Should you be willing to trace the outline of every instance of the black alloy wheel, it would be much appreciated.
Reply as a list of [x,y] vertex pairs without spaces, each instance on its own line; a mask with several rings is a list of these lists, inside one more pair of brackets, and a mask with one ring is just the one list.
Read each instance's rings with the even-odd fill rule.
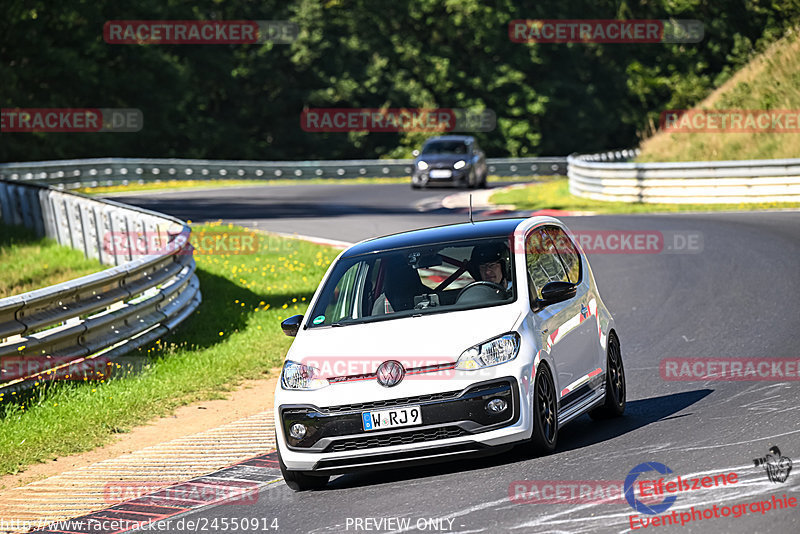
[[534,403],[533,416],[534,414],[532,441],[535,451],[543,454],[549,454],[555,450],[558,436],[558,418],[555,388],[552,376],[546,365],[540,364],[537,370],[534,388]]

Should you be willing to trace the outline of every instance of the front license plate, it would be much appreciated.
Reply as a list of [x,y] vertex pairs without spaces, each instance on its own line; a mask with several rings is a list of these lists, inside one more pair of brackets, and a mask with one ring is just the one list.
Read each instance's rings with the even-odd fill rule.
[[400,427],[418,425],[422,423],[421,410],[419,406],[409,406],[407,407],[378,411],[362,412],[363,427],[365,431],[377,430]]
[[431,170],[429,174],[431,179],[432,178],[449,178],[453,175],[452,174],[451,170]]

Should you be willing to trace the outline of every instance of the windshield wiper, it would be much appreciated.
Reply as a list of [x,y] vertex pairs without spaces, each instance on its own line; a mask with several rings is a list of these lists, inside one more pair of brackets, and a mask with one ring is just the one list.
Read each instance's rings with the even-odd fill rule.
[[335,322],[328,325],[334,327],[338,327],[349,326],[355,324],[359,324],[356,322]]

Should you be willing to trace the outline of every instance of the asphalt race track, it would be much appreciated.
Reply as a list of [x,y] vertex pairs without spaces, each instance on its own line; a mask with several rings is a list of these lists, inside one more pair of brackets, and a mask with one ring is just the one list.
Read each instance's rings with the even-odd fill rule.
[[[184,518],[265,518],[268,525],[277,517],[278,532],[377,532],[398,531],[445,532],[625,532],[631,528],[630,515],[637,514],[627,502],[542,503],[510,502],[509,491],[519,480],[569,483],[573,481],[623,481],[631,470],[642,462],[661,462],[682,478],[737,472],[739,483],[723,488],[682,492],[669,512],[770,500],[774,496],[800,497],[800,387],[796,381],[665,381],[659,373],[660,360],[670,357],[763,357],[800,359],[800,212],[564,217],[571,230],[654,230],[669,235],[699,235],[702,249],[689,252],[666,249],[680,243],[670,240],[660,253],[589,254],[601,294],[617,320],[627,375],[628,405],[624,418],[598,423],[584,416],[560,431],[557,453],[544,457],[531,457],[523,447],[495,457],[334,478],[325,491],[294,493],[282,482],[265,489],[254,504],[208,507],[188,513]],[[117,200],[197,221],[220,219],[266,230],[350,241],[407,229],[464,221],[467,215],[438,208],[420,211],[415,205],[432,206],[450,190],[413,191],[404,185],[325,185],[267,186],[124,196]],[[800,507],[694,521],[678,527],[651,526],[647,532],[800,532]],[[770,482],[763,467],[755,467],[753,459],[765,456],[774,444],[796,464],[786,482]],[[377,524],[364,519],[410,518],[407,530],[399,520]]]

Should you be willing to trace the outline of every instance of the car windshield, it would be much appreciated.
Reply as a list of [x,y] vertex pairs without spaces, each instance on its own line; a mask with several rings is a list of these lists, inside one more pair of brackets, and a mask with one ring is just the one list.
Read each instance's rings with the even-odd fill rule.
[[455,154],[468,154],[467,145],[462,141],[446,141],[442,140],[440,141],[435,141],[427,143],[423,148],[421,154],[426,155]]
[[323,288],[312,312],[308,327],[338,326],[384,320],[408,316],[480,308],[513,302],[516,297],[513,262],[513,257],[509,252],[509,237],[432,244],[365,254],[339,260]]

